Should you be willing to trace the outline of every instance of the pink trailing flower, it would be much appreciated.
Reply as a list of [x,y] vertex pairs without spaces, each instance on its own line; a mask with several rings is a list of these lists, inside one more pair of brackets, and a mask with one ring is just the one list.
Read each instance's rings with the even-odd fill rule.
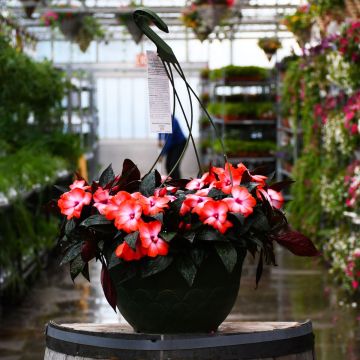
[[93,196],[94,203],[94,207],[96,207],[100,214],[105,215],[105,210],[107,205],[110,198],[109,191],[107,190],[102,189],[104,188],[99,187],[96,191]]
[[111,197],[106,205],[103,210],[105,217],[109,220],[113,220],[117,217],[118,213],[120,207],[124,201],[132,199],[131,195],[127,192],[123,191],[119,191],[115,196]]
[[136,231],[139,229],[139,225],[141,221],[142,207],[139,203],[134,200],[127,200],[122,202],[117,211],[114,223],[115,227],[119,230],[122,230],[128,233]]
[[225,202],[211,200],[206,202],[199,213],[200,217],[200,221],[207,225],[211,226],[223,234],[231,227],[234,225],[231,222],[227,220],[227,214],[229,210]]
[[61,195],[58,201],[58,206],[62,214],[67,215],[67,220],[74,218],[80,218],[83,207],[90,204],[92,198],[92,194],[83,190],[79,188],[75,188]]
[[207,201],[212,200],[212,198],[204,196],[200,196],[195,194],[190,194],[188,195],[187,195],[180,209],[180,215],[184,215],[189,212],[191,212],[199,214],[201,210]]
[[253,209],[256,204],[256,200],[249,192],[245,187],[236,186],[231,190],[232,198],[226,198],[222,200],[228,205],[229,211],[242,214],[245,218],[246,217],[253,213]]
[[168,243],[167,243],[158,236],[161,229],[162,225],[160,221],[153,221],[148,223],[142,222],[140,223],[139,227],[141,244],[147,256],[151,257],[155,257],[159,255],[163,255],[163,256],[168,254],[169,247]]
[[83,189],[81,190],[86,190],[90,189],[90,187],[86,182],[85,180],[76,180],[68,187],[72,190],[76,188]]

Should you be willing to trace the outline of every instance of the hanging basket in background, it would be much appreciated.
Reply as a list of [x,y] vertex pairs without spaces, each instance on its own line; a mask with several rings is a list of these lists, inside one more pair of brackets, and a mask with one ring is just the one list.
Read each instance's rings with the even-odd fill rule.
[[274,37],[270,38],[263,38],[259,39],[258,44],[258,45],[265,53],[269,61],[271,60],[272,56],[276,53],[278,49],[282,47],[281,43],[278,38]]
[[62,18],[59,22],[59,28],[62,33],[65,37],[66,38],[71,41],[76,41],[76,40],[83,25],[83,21],[85,14],[67,14],[66,16]]
[[72,42],[74,42],[78,44],[81,51],[86,52],[91,42],[96,39],[101,40],[105,37],[105,33],[96,18],[89,14],[83,13],[58,13],[53,11],[49,11],[43,15],[42,19],[45,25],[53,28],[58,27],[65,38]]
[[[36,8],[36,5],[27,5],[28,2],[29,4],[29,0],[20,0],[23,4],[24,10],[28,18],[31,18]],[[32,3],[37,3],[40,1],[38,0],[31,0]]]
[[282,21],[282,24],[286,26],[289,31],[293,33],[300,47],[304,48],[306,44],[310,41],[312,27],[314,23],[314,20],[317,15],[317,9],[316,5],[312,4],[312,5],[307,4],[297,8],[296,12],[294,14],[285,16]]
[[123,13],[116,16],[120,24],[125,25],[132,38],[136,44],[139,44],[142,39],[143,35],[142,31],[141,31],[135,23],[131,12],[127,13]]
[[216,1],[200,0],[193,1],[183,10],[181,18],[185,26],[191,28],[199,40],[202,41],[206,40],[211,33],[225,20],[231,16],[231,8],[233,5],[233,1],[225,0]]

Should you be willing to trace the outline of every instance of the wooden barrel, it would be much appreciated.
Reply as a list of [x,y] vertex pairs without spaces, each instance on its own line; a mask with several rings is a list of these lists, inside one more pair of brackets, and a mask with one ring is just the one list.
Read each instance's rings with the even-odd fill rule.
[[314,345],[314,338],[311,322],[308,321],[304,323],[288,322],[225,322],[217,332],[212,334],[190,334],[168,335],[135,333],[127,326],[116,324],[57,324],[51,321],[46,328],[46,343],[45,360],[117,359],[126,360],[239,360],[247,359],[306,360],[315,360]]

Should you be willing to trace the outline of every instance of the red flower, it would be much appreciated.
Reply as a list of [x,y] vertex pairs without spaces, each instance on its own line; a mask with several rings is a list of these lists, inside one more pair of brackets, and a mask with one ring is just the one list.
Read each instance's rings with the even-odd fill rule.
[[80,218],[82,209],[84,205],[89,205],[91,201],[92,193],[86,192],[82,189],[78,188],[74,188],[74,189],[61,195],[58,201],[58,206],[60,209],[62,214],[67,215],[67,219],[69,220],[74,217],[76,218]]
[[124,200],[118,208],[116,215],[114,224],[117,229],[123,230],[128,233],[139,230],[139,224],[141,221],[142,207],[137,201],[133,200]]
[[105,190],[100,187],[96,190],[96,191],[93,196],[94,202],[94,207],[96,207],[100,214],[104,215],[105,213],[105,209],[107,205],[110,198],[109,191],[107,190]]
[[142,252],[141,248],[142,247],[137,245],[135,251],[124,241],[123,243],[116,248],[115,253],[116,256],[125,260],[126,261],[138,260],[144,256]]
[[141,222],[139,228],[140,234],[140,238],[142,246],[146,251],[146,255],[150,257],[155,257],[159,255],[168,255],[169,245],[165,241],[158,237],[162,225],[160,221],[153,221],[148,223]]
[[232,186],[240,185],[241,179],[243,174],[247,169],[242,163],[235,167],[229,163],[225,164],[225,169],[219,168],[214,168],[214,172],[218,175],[220,181],[215,181],[212,185],[217,188],[222,190],[224,193],[229,194],[231,193]]
[[191,190],[197,190],[202,189],[202,188],[205,184],[202,178],[201,179],[197,178],[196,178],[187,183],[186,188],[186,189]]
[[262,188],[258,188],[257,191],[257,197],[262,200],[261,193],[265,199],[275,208],[280,209],[282,206],[284,202],[284,199],[281,193],[282,192],[278,192],[272,189],[268,189],[266,190]]
[[190,194],[188,195],[187,195],[180,209],[180,215],[183,215],[190,211],[199,214],[202,208],[205,204],[207,201],[212,200],[212,198],[204,196],[199,196],[195,194]]
[[222,234],[226,232],[228,228],[232,227],[234,225],[229,221],[227,219],[228,207],[224,201],[218,201],[211,200],[206,202],[199,213],[200,219],[203,223],[211,226],[218,230]]
[[270,198],[270,202],[273,207],[279,209],[283,206],[284,201],[283,194],[282,196],[281,192],[278,192],[272,189],[268,189],[267,192]]
[[144,214],[147,215],[154,215],[164,211],[164,209],[168,208],[168,202],[171,200],[167,197],[161,197],[151,196],[149,197],[143,197],[142,201],[141,201],[143,209]]
[[116,195],[110,198],[107,204],[104,208],[103,210],[105,215],[108,220],[114,220],[117,216],[119,209],[120,206],[124,201],[129,200],[133,197],[127,192],[123,191],[119,191]]
[[84,190],[88,190],[90,187],[86,182],[85,180],[76,180],[68,187],[72,190],[76,188],[77,188]]
[[229,209],[231,212],[240,213],[246,217],[252,214],[254,208],[256,204],[256,200],[254,198],[245,187],[235,186],[232,190],[231,194],[232,194],[233,198],[225,198],[223,201],[227,204]]

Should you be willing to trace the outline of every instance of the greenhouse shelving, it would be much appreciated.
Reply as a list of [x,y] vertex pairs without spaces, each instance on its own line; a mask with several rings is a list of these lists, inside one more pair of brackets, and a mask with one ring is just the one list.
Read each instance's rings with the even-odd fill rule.
[[[272,104],[275,94],[275,84],[272,78],[257,80],[240,79],[230,80],[224,78],[210,81],[209,88],[210,98],[213,103],[219,103],[220,109],[225,107],[225,104],[253,105],[253,108],[260,107],[260,103],[266,102],[268,104]],[[226,143],[226,139],[243,141],[249,143],[253,141],[258,144],[263,141],[273,141],[274,145],[276,141],[275,136],[277,124],[275,106],[273,107],[273,113],[264,118],[265,114],[239,115],[237,119],[235,115],[230,115],[232,119],[226,119],[223,111],[224,118],[217,116],[212,116],[213,121],[219,131],[221,137]],[[271,155],[269,150],[265,149],[263,151],[255,150],[245,150],[242,152],[259,152],[259,156],[240,156],[233,155],[228,157],[229,161],[233,163],[243,162],[251,168],[263,164],[273,168],[275,167],[275,157]],[[212,150],[212,162],[219,164],[224,159]],[[228,96],[240,96],[241,100],[233,101],[227,101]],[[215,141],[215,131],[212,131],[212,141]],[[253,102],[249,102],[250,98]],[[265,155],[266,151],[269,155]],[[233,136],[236,132],[236,137]]]

